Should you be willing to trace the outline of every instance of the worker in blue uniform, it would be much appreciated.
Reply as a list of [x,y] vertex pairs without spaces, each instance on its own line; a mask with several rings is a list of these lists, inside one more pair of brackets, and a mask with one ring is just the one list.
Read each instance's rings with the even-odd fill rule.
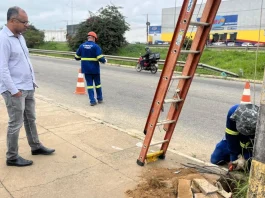
[[211,156],[211,163],[219,165],[229,163],[229,166],[233,165],[233,170],[245,169],[247,165],[251,160],[253,148],[256,127],[259,108],[253,104],[238,104],[231,107],[228,112],[226,120],[226,124],[225,137],[217,144],[215,149]]
[[[76,53],[75,58],[77,60],[81,60],[81,71],[84,75],[86,80],[88,93],[90,101],[90,105],[93,106],[97,104],[98,101],[98,103],[102,103],[103,101],[102,90],[100,76],[100,66],[99,62],[104,63],[104,65],[107,61],[102,54],[102,51],[100,47],[95,43],[98,39],[97,34],[94,32],[89,32],[88,35],[88,41],[80,45]],[[97,97],[97,102],[94,96],[94,88],[93,83],[94,81]]]

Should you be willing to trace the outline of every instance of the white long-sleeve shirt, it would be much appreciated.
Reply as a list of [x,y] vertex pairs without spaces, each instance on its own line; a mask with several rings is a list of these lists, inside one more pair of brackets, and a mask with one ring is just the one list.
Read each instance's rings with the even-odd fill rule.
[[0,94],[8,90],[12,95],[17,93],[20,90],[33,90],[36,85],[33,67],[30,61],[28,47],[27,49],[26,43],[24,38],[21,34],[17,37],[11,32],[7,26],[3,26],[5,27],[0,31]]

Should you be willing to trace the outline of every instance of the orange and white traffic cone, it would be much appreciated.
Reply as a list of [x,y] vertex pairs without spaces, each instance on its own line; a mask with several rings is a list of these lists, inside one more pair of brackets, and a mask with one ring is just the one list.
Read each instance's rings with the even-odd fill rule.
[[250,104],[251,102],[250,86],[250,83],[248,82],[246,82],[243,93],[241,100],[241,102],[239,103],[244,104]]
[[86,94],[84,79],[84,75],[81,73],[81,69],[79,69],[77,84],[75,94],[79,94],[82,95]]

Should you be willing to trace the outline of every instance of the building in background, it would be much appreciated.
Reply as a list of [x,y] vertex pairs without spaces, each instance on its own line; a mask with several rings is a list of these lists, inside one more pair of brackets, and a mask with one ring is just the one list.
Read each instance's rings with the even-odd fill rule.
[[[209,36],[209,42],[236,42],[238,43],[249,42],[254,44],[258,42],[260,33],[260,42],[265,43],[265,37],[264,33],[265,25],[265,12],[261,17],[261,6],[262,0],[235,0],[231,1],[222,1],[220,6],[213,26]],[[162,9],[162,23],[161,40],[170,42],[172,38],[175,26],[175,23],[177,23],[181,7],[173,7],[171,8],[166,8]],[[195,10],[193,14],[193,21],[199,21],[203,11],[205,4],[197,4]],[[196,27],[190,28],[186,36],[194,37],[196,29]],[[261,29],[259,32],[260,24],[260,20],[262,21]],[[263,8],[264,10],[265,5],[264,3]]]
[[77,32],[78,30],[79,24],[75,24],[73,25],[67,25],[67,36],[73,37]]
[[149,39],[148,37],[149,44],[162,44],[163,41],[161,39],[161,26],[149,26]]
[[66,42],[66,32],[67,34],[66,30],[44,30],[44,36],[45,34],[44,41],[46,42],[51,41],[62,42]]

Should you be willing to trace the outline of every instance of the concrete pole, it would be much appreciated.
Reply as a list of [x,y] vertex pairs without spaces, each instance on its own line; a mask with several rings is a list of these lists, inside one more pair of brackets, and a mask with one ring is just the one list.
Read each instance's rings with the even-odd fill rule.
[[147,13],[147,18],[146,27],[147,41],[147,45],[148,43],[148,35],[149,37],[148,30],[149,24],[150,24],[148,19],[148,15]]
[[175,4],[174,17],[174,25],[173,28],[174,26],[173,31],[174,31],[176,24],[176,0],[175,0]]
[[247,197],[250,198],[264,198],[265,196],[265,71],[264,73],[263,83],[262,87],[261,98],[259,114],[256,133],[255,140],[255,142],[253,152],[253,158],[250,172],[249,185],[248,193]]
[[73,0],[71,2],[71,22],[73,26]]

